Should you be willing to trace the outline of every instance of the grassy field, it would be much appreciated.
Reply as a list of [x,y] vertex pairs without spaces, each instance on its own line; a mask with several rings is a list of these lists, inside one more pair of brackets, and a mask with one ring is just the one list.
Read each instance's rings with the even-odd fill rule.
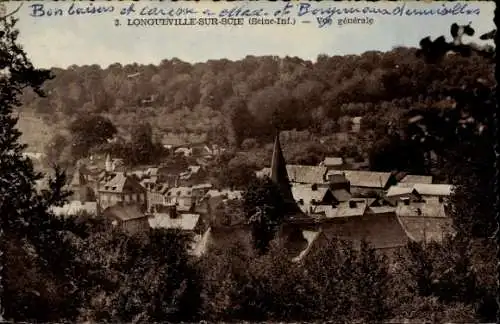
[[46,145],[57,131],[57,127],[51,126],[46,123],[39,117],[33,115],[33,114],[24,112],[20,113],[18,122],[17,127],[22,133],[21,142],[28,145],[27,152],[43,152]]

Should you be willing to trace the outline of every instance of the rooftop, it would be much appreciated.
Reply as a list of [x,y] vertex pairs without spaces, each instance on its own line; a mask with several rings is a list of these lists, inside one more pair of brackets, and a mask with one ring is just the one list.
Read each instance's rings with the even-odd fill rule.
[[148,222],[152,228],[180,229],[189,231],[194,229],[198,223],[200,216],[199,214],[185,213],[181,213],[177,214],[177,217],[173,218],[167,213],[155,213],[153,218],[149,218]]
[[348,181],[350,182],[351,186],[359,187],[376,188],[385,188],[388,183],[391,176],[391,172],[378,172],[366,171],[344,170],[331,170],[327,172],[327,176],[337,174],[344,174]]

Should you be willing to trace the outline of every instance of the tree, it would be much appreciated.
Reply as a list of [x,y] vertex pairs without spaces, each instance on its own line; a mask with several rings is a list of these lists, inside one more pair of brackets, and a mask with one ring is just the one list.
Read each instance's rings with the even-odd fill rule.
[[251,224],[253,240],[255,249],[261,253],[267,252],[270,243],[273,239],[279,226],[282,222],[284,218],[284,201],[279,189],[269,178],[263,180],[257,179],[251,183],[249,185],[243,196],[243,207],[247,221]]
[[190,264],[187,249],[190,243],[188,237],[179,232],[161,229],[152,231],[149,235],[139,235],[128,237],[122,233],[108,230],[86,239],[84,248],[85,258],[94,271],[99,271],[99,275],[95,278],[100,284],[89,286],[91,293],[87,298],[90,300],[81,320],[92,321],[133,322],[188,321],[196,318],[199,307],[199,286],[198,274],[195,268]]
[[332,320],[340,322],[351,322],[355,321],[370,322],[378,322],[388,319],[392,315],[389,306],[390,278],[387,260],[365,242],[361,242],[359,248],[355,248],[351,242],[324,238],[324,244],[314,250],[304,259],[304,266],[306,274],[315,274],[311,277],[315,290],[315,297],[318,309],[317,313],[321,320]]
[[155,155],[156,148],[153,142],[153,133],[151,125],[148,123],[140,123],[133,126],[131,132],[131,136],[132,140],[131,145],[131,155],[129,159],[132,164],[139,164],[150,163],[152,159]]
[[46,154],[48,162],[52,164],[56,164],[61,161],[60,160],[62,154],[65,148],[69,145],[68,140],[66,137],[61,134],[56,134],[47,145],[46,148]]
[[250,163],[243,155],[237,155],[225,163],[219,163],[223,161],[219,160],[216,166],[214,166],[215,171],[213,173],[217,182],[219,187],[224,188],[231,188],[235,190],[245,190],[251,182],[255,180],[255,166]]
[[75,159],[86,157],[92,148],[98,145],[105,143],[107,140],[112,138],[117,132],[116,128],[109,119],[99,115],[87,115],[76,118],[70,125],[69,128],[72,138],[72,154]]
[[31,88],[39,95],[43,96],[41,89],[42,83],[51,78],[50,71],[35,69],[17,42],[18,32],[15,28],[16,19],[0,19],[0,71],[3,71],[0,78],[0,194],[1,226],[2,236],[0,240],[2,256],[1,263],[3,267],[1,282],[2,305],[6,318],[16,320],[43,321],[52,321],[70,317],[75,311],[69,277],[72,249],[65,241],[61,222],[48,212],[49,206],[62,203],[69,194],[61,189],[66,180],[64,174],[57,169],[54,178],[49,181],[49,190],[38,193],[35,188],[35,181],[41,179],[41,175],[35,172],[30,159],[23,157],[24,146],[19,143],[20,132],[16,128],[17,119],[12,116],[14,109],[20,106],[19,97],[24,89]]
[[240,146],[244,139],[249,137],[251,135],[250,131],[252,130],[254,118],[253,117],[248,110],[246,103],[242,98],[236,97],[232,97],[225,101],[223,108],[223,112],[226,119],[228,138],[231,144],[236,147],[240,147]]

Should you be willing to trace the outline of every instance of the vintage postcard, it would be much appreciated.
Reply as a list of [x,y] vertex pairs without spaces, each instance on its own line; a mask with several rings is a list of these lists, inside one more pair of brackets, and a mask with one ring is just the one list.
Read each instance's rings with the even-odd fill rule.
[[497,321],[497,224],[495,90],[496,31],[493,2],[460,2],[206,1],[0,1],[0,178],[1,252],[0,318],[5,322],[134,323],[197,322],[473,323]]

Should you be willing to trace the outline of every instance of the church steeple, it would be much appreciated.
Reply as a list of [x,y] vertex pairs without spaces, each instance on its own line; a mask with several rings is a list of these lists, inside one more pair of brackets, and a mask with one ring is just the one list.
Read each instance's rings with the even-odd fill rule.
[[273,182],[278,186],[283,197],[285,201],[287,213],[300,213],[300,210],[296,204],[295,200],[294,200],[288,175],[286,167],[286,162],[282,151],[280,142],[279,137],[279,131],[277,131],[274,144],[274,148],[272,157],[270,177]]

